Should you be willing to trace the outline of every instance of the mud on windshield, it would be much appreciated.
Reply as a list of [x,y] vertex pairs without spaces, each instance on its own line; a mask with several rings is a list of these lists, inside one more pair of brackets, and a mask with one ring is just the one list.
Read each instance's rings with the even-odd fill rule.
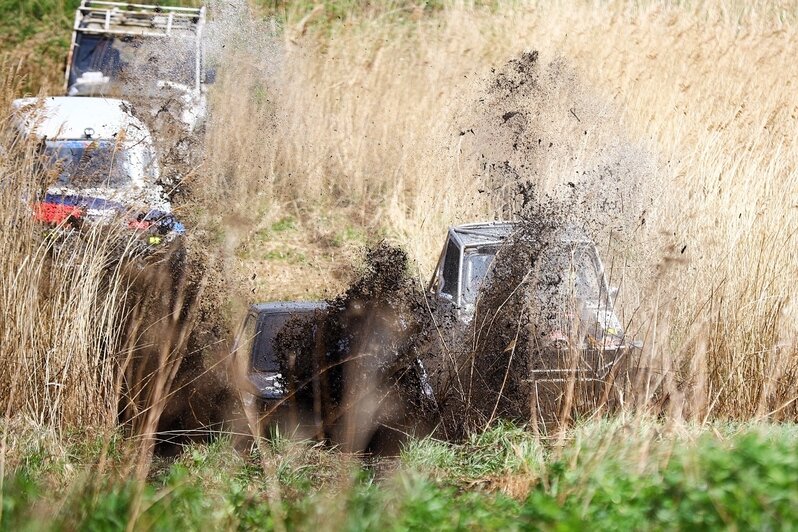
[[470,305],[476,302],[480,287],[487,276],[491,265],[499,248],[495,246],[486,246],[478,248],[468,248],[464,251],[463,262],[462,297],[464,304]]
[[548,247],[540,256],[537,268],[539,295],[544,306],[564,309],[574,305],[596,307],[608,307],[608,291],[595,248],[592,244],[585,242],[563,242]]
[[[114,141],[96,140],[65,140],[61,141],[46,141],[44,149],[45,159],[54,179],[50,182],[55,186],[68,186],[76,188],[89,188],[102,187],[117,188],[130,185],[140,171],[136,169],[132,159],[134,154],[127,148]],[[144,168],[151,166],[152,162],[147,155],[145,150],[135,150],[140,152],[138,156],[144,155]]]

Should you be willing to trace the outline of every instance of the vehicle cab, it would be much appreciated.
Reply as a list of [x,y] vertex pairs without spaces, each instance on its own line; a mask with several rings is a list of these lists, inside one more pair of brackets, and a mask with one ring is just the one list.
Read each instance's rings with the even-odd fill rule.
[[98,0],[83,0],[76,12],[72,40],[66,67],[65,93],[70,96],[120,96],[126,98],[160,98],[166,101],[177,101],[182,105],[179,118],[191,131],[204,119],[207,112],[206,84],[211,82],[205,68],[202,41],[206,15],[204,8],[133,4]]
[[514,222],[484,222],[461,225],[449,228],[448,236],[429,287],[429,292],[439,300],[453,307],[459,319],[468,322],[474,312],[476,300],[481,285],[487,275],[492,262],[502,244],[514,229]]
[[[594,243],[579,232],[563,229],[557,236],[529,266],[535,277],[534,296],[541,308],[546,308],[548,323],[539,324],[548,334],[550,342],[569,341],[575,323],[580,330],[580,342],[590,342],[592,346],[604,349],[618,349],[626,344],[623,327],[614,311],[614,298],[616,290],[609,287],[603,266]],[[474,315],[480,288],[490,274],[493,261],[507,239],[518,227],[517,223],[497,221],[467,224],[451,227],[428,290],[436,300],[452,307],[459,321],[469,323]]]

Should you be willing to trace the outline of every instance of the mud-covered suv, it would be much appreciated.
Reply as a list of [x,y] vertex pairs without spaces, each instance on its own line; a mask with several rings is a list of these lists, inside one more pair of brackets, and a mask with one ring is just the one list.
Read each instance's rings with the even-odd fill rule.
[[[564,231],[557,241],[550,243],[535,267],[539,277],[556,275],[558,288],[569,293],[579,300],[580,315],[577,317],[585,334],[578,340],[599,343],[607,349],[616,349],[626,342],[623,326],[614,311],[617,289],[609,286],[601,259],[594,243],[585,236]],[[458,319],[466,323],[473,318],[481,287],[490,273],[493,262],[507,240],[520,227],[514,222],[482,222],[451,227],[437,266],[428,288],[429,293],[442,304],[451,306]],[[567,331],[551,330],[550,341],[565,341]]]
[[[442,315],[454,317],[454,343],[469,344],[460,367],[469,368],[458,382],[469,381],[459,393],[467,397],[480,396],[475,407],[487,420],[496,415],[525,422],[531,417],[549,427],[560,423],[562,417],[589,415],[597,409],[618,405],[622,392],[630,383],[632,358],[641,344],[628,338],[615,309],[616,289],[610,286],[595,244],[580,230],[567,226],[539,230],[534,223],[486,222],[451,227],[428,291],[429,297],[438,303]],[[472,384],[471,374],[479,376]]]

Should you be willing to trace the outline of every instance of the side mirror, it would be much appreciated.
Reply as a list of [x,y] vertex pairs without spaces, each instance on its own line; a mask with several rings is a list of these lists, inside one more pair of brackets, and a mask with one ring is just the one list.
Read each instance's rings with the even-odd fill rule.
[[216,80],[217,72],[215,68],[210,68],[205,71],[204,82],[206,84],[211,85],[209,84],[214,84]]

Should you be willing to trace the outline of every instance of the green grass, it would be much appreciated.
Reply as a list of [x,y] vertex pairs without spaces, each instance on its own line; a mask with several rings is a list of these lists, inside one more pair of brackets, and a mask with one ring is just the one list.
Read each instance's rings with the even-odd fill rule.
[[402,460],[410,468],[424,473],[428,477],[455,481],[460,484],[469,484],[486,478],[518,474],[531,474],[537,470],[543,461],[544,448],[532,439],[528,432],[511,425],[500,425],[480,434],[473,435],[462,445],[454,445],[434,439],[413,440],[408,443],[402,453]]
[[330,241],[330,245],[334,247],[341,247],[348,243],[355,243],[363,245],[367,242],[368,238],[367,234],[362,230],[356,227],[348,226],[337,232]]
[[285,217],[272,224],[269,229],[274,233],[278,233],[296,229],[296,220],[292,217]]
[[74,453],[68,460],[75,472],[70,479],[34,464],[37,460],[24,461],[4,480],[2,529],[59,529],[124,530],[134,513],[136,529],[271,529],[278,520],[290,529],[401,530],[518,530],[532,527],[546,530],[615,529],[725,529],[731,525],[745,529],[788,529],[798,527],[798,490],[793,489],[798,473],[798,441],[795,427],[766,425],[683,431],[680,437],[658,425],[629,427],[595,422],[571,433],[562,446],[538,444],[530,433],[511,426],[496,427],[459,445],[427,439],[409,443],[391,474],[375,476],[374,469],[336,451],[279,438],[264,447],[265,459],[256,452],[237,454],[225,438],[210,444],[189,446],[178,460],[159,462],[147,482],[140,485],[110,468],[105,476],[91,475],[94,452]]
[[279,250],[272,250],[268,251],[263,254],[263,260],[276,261],[284,261],[288,263],[295,264],[307,263],[307,256],[303,253],[288,249],[281,249]]

